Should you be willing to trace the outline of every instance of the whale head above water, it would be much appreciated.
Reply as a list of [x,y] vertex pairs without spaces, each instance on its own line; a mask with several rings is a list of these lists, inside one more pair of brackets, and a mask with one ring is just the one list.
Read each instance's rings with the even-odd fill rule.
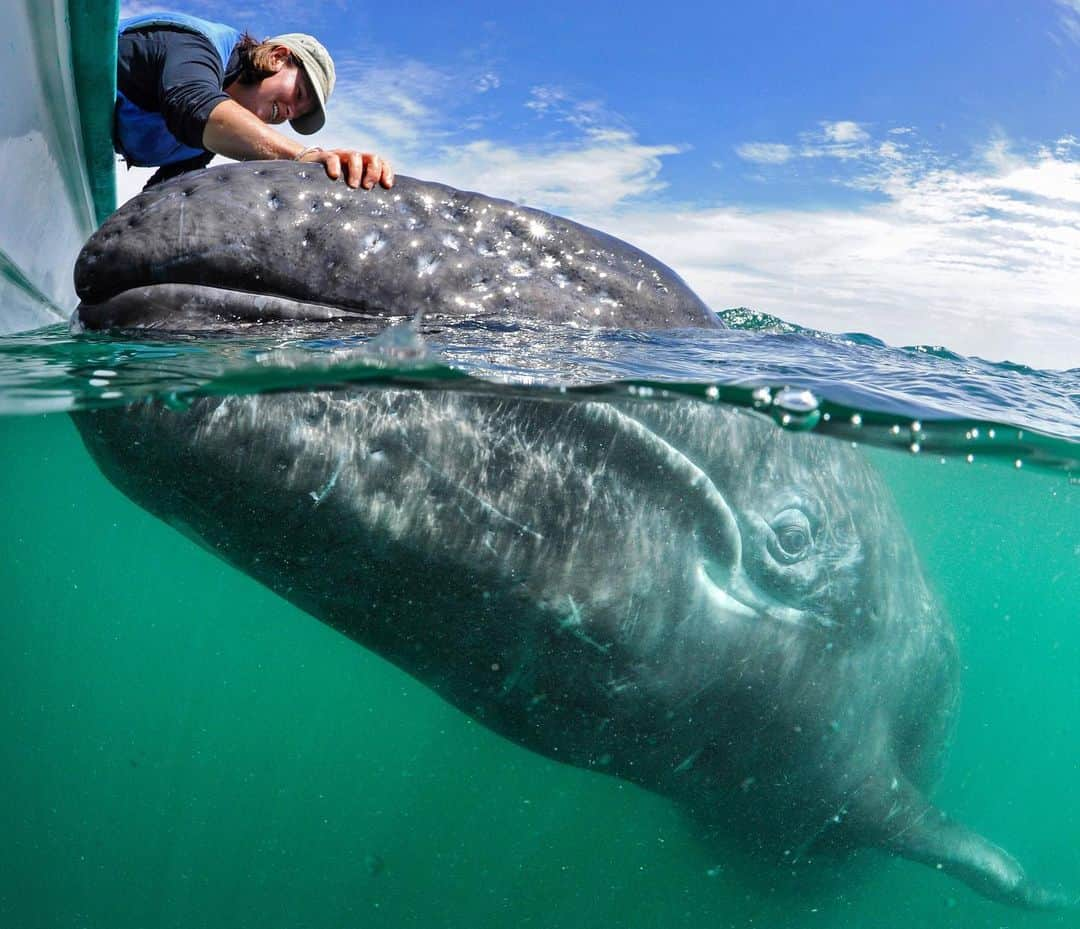
[[858,450],[817,436],[784,432],[759,415],[694,402],[585,403],[440,390],[353,390],[200,399],[183,412],[156,403],[74,414],[84,441],[106,475],[132,499],[304,610],[400,667],[476,720],[514,742],[558,761],[628,780],[678,802],[711,831],[735,836],[787,868],[827,850],[875,847],[940,868],[994,899],[1024,907],[1054,907],[1070,901],[1032,882],[1009,854],[937,810],[924,795],[949,731],[957,696],[958,662],[954,633],[924,579],[915,551],[885,486]]
[[393,190],[354,190],[328,179],[320,167],[284,162],[255,162],[221,166],[185,175],[142,192],[117,211],[87,242],[75,266],[75,288],[81,300],[75,321],[88,329],[139,328],[204,331],[275,319],[320,320],[365,317],[499,317],[538,318],[582,326],[656,330],[719,325],[714,315],[671,269],[625,242],[575,222],[501,200],[399,175]]

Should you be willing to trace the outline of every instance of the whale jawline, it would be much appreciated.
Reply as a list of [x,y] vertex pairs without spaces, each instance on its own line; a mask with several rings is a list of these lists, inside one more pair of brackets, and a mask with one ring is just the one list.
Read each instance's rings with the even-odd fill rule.
[[80,303],[71,321],[76,328],[91,330],[124,329],[151,329],[175,331],[213,328],[228,329],[238,324],[283,321],[327,322],[357,320],[392,323],[395,318],[373,306],[348,306],[300,300],[281,295],[261,293],[203,284],[163,283],[135,287],[120,292],[100,303]]

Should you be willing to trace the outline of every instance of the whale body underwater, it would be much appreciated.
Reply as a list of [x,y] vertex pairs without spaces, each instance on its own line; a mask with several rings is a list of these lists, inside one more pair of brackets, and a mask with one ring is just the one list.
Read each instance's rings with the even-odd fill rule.
[[[955,716],[960,668],[954,632],[925,577],[891,495],[858,448],[816,436],[781,430],[763,416],[714,404],[620,399],[600,403],[441,390],[344,388],[324,391],[200,398],[181,411],[157,401],[71,414],[102,472],[128,497],[300,608],[398,666],[490,730],[547,758],[624,779],[675,801],[709,832],[730,836],[777,864],[872,847],[938,868],[1000,902],[1034,909],[1074,905],[1076,898],[1034,882],[1005,850],[944,814],[927,799]],[[574,324],[653,329],[717,325],[710,311],[662,264],[619,240],[533,209],[402,177],[392,191],[354,191],[289,163],[255,163],[209,169],[145,192],[117,212],[88,243],[77,264],[78,323],[85,327],[184,331],[229,330],[266,319],[345,320],[372,316],[530,314]]]

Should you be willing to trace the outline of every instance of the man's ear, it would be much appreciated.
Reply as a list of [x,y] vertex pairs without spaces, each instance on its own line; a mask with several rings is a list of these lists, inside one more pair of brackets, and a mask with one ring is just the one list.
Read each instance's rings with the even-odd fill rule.
[[270,65],[275,72],[279,71],[289,63],[291,59],[291,51],[285,45],[278,45],[271,50],[270,55]]

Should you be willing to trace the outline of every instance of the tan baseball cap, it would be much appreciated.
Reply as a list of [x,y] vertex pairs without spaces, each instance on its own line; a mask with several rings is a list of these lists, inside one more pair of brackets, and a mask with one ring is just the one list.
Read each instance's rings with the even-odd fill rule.
[[310,112],[289,122],[298,133],[308,135],[316,132],[324,126],[326,119],[325,106],[333,91],[336,78],[335,67],[332,59],[325,47],[311,35],[299,33],[290,33],[272,37],[266,42],[287,47],[303,68],[306,74],[317,101],[317,106]]

